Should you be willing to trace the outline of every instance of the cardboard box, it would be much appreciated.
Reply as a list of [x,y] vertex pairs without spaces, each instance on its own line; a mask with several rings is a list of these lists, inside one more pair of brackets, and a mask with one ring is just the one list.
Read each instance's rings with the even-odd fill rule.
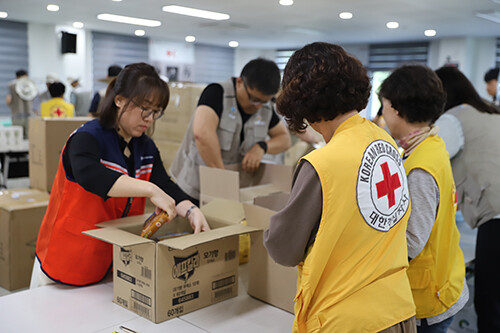
[[30,187],[50,192],[55,175],[57,171],[59,161],[60,153],[70,134],[86,122],[92,119],[88,117],[60,118],[47,118],[31,117],[29,120],[29,173]]
[[152,136],[155,141],[158,139],[182,143],[183,138],[192,116],[196,108],[200,96],[206,85],[202,84],[186,83],[175,82],[173,83],[169,83],[170,93],[170,99],[164,115],[156,121],[154,134]]
[[[162,322],[178,316],[227,299],[236,296],[238,291],[238,234],[256,231],[259,229],[238,224],[245,217],[241,203],[217,199],[202,209],[212,229],[210,231],[157,241],[138,236],[144,222],[149,214],[119,219],[98,224],[102,228],[83,232],[86,234],[113,244],[113,276],[114,302],[156,323]],[[188,221],[177,217],[172,222],[164,224],[154,236],[192,231]]]
[[255,197],[264,196],[273,193],[290,191],[292,182],[292,167],[278,164],[268,164],[262,163],[256,172],[252,174],[242,171],[240,165],[225,165],[226,169],[211,168],[204,166],[200,166],[200,205],[203,205],[216,198],[221,198],[243,202],[252,203]]
[[0,284],[4,289],[13,290],[28,287],[30,283],[32,270],[34,262],[36,242],[40,225],[46,210],[48,203],[49,197],[48,193],[33,189],[17,189],[11,190],[0,191]]
[[268,254],[263,242],[263,231],[269,227],[270,217],[285,205],[289,197],[289,193],[276,193],[268,196],[255,199],[255,205],[244,204],[244,209],[248,225],[261,229],[261,232],[251,234],[251,241],[248,284],[248,294],[265,302],[294,314],[294,300],[296,293],[296,283],[298,274],[296,267],[287,267],[277,264]]
[[161,158],[164,166],[168,173],[170,166],[173,161],[178,150],[182,142],[178,142],[169,140],[159,139],[155,139],[154,141],[160,153]]

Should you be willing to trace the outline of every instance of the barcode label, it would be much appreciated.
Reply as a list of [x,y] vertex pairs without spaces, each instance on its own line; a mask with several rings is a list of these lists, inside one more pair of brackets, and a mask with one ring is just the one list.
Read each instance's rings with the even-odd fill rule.
[[152,303],[152,302],[151,298],[136,291],[132,289],[131,292],[131,298],[132,298],[150,307],[151,307]]
[[139,303],[132,300],[132,310],[136,313],[140,315],[149,319],[151,318],[150,315],[150,309],[146,307]]
[[232,260],[236,258],[236,252],[235,250],[231,250],[225,253],[225,261],[227,261]]
[[213,300],[216,301],[217,301],[231,297],[233,294],[233,288],[232,286],[230,287],[216,291],[213,294]]
[[147,279],[151,279],[152,277],[152,273],[151,269],[150,269],[147,267],[142,266],[141,269],[141,276],[147,278]]
[[229,277],[215,281],[212,282],[212,290],[218,289],[235,283],[235,277],[234,275]]

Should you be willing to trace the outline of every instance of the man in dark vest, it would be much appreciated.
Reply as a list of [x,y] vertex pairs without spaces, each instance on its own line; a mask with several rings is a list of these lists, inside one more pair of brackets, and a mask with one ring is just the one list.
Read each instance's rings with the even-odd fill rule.
[[289,148],[291,143],[290,134],[282,121],[278,118],[271,101],[278,91],[280,83],[280,70],[274,62],[266,59],[259,58],[251,61],[245,65],[239,77],[232,77],[225,81],[208,85],[201,95],[194,115],[190,122],[184,138],[170,169],[171,174],[181,189],[191,197],[193,202],[197,203],[200,195],[199,166],[204,165],[211,167],[224,169],[224,165],[229,164],[240,163],[244,171],[253,172],[258,168],[265,153],[278,154]]

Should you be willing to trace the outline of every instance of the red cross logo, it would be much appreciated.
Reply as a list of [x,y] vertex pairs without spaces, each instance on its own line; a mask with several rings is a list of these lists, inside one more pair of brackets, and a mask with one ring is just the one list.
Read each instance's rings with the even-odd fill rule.
[[377,197],[378,199],[386,195],[388,196],[388,203],[390,209],[395,203],[395,190],[402,186],[397,173],[391,175],[387,161],[380,165],[382,170],[383,176],[383,180],[377,183],[376,182],[377,192]]
[[65,113],[58,107],[53,113],[57,115],[59,117],[60,117]]

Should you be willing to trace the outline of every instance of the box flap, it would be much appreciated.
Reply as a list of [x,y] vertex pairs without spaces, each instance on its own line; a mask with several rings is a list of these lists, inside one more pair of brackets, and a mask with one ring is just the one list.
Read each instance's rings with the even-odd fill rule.
[[158,242],[158,244],[181,250],[197,245],[231,236],[253,232],[260,231],[260,229],[239,224],[236,224],[228,226],[219,228],[208,231],[176,238],[168,239]]
[[248,226],[259,228],[262,230],[266,230],[269,226],[270,221],[270,217],[277,212],[266,208],[249,204],[243,204],[244,209]]
[[90,236],[118,246],[122,247],[140,244],[147,243],[154,243],[154,241],[116,228],[101,228],[85,231],[83,233]]
[[220,222],[224,224],[233,224],[241,222],[245,218],[245,214],[241,203],[237,201],[217,198],[200,208],[208,221],[213,221]]
[[253,203],[256,205],[276,211],[278,211],[282,209],[287,203],[289,199],[291,193],[279,192],[278,193],[274,193],[269,195],[257,197],[255,198]]
[[199,170],[200,176],[200,201],[203,205],[215,198],[221,198],[239,201],[239,177],[238,172],[204,166],[200,166]]
[[240,201],[242,202],[249,203],[253,203],[254,198],[263,196],[267,196],[270,194],[280,192],[282,190],[273,184],[262,184],[264,185],[259,185],[255,186],[247,187],[240,190]]
[[143,225],[146,220],[151,214],[152,212],[148,213],[147,213],[140,215],[130,216],[107,221],[96,224],[96,226],[101,227],[113,227],[120,228],[128,226]]

